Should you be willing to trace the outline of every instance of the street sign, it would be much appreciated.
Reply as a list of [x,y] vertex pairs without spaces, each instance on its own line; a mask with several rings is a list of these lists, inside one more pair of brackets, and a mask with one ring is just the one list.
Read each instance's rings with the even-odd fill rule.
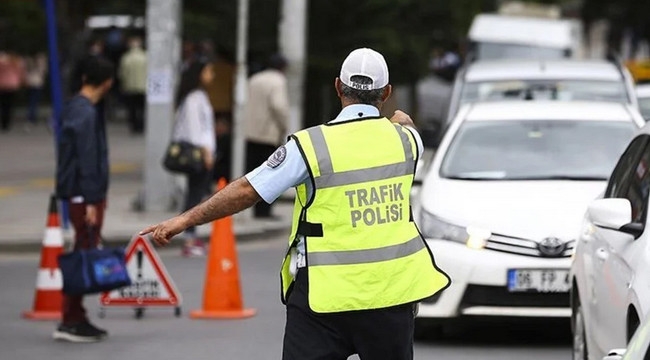
[[176,316],[180,315],[181,296],[160,258],[149,241],[143,237],[135,236],[126,248],[126,266],[132,281],[132,285],[101,294],[100,301],[102,309],[99,316],[103,316],[103,307],[118,306],[135,307],[137,319],[142,316],[144,307],[155,306],[170,306],[176,308]]

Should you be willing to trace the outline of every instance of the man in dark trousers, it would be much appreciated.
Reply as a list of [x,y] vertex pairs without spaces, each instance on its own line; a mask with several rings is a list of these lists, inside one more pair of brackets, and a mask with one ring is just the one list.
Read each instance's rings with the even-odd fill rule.
[[[271,57],[266,69],[255,74],[250,79],[248,85],[248,100],[244,113],[244,132],[246,140],[246,171],[252,171],[268,158],[275,150],[279,146],[283,144],[288,126],[289,116],[289,103],[286,77],[285,72],[287,65],[286,59],[277,53]],[[266,219],[274,219],[272,212],[272,204],[264,202],[258,202],[254,207],[253,213],[255,218]]]
[[409,196],[417,161],[422,151],[422,141],[409,115],[397,110],[390,120],[379,115],[382,106],[391,94],[388,67],[382,55],[368,47],[352,51],[342,64],[340,76],[335,79],[335,89],[341,101],[342,110],[336,118],[326,124],[296,132],[255,170],[236,180],[201,204],[174,218],[143,230],[141,234],[150,234],[157,244],[164,245],[186,228],[236,213],[261,201],[272,202],[289,188],[296,187],[296,199],[293,225],[281,271],[281,295],[286,307],[286,322],[282,360],[344,360],[356,352],[362,360],[412,360],[414,319],[417,303],[445,289],[450,283],[448,276],[436,266],[432,254],[411,217]]
[[[109,170],[108,147],[104,119],[97,116],[96,105],[110,90],[113,80],[114,67],[108,60],[98,57],[88,61],[83,69],[82,86],[78,94],[68,101],[62,112],[62,128],[58,151],[56,178],[56,191],[59,198],[69,203],[69,216],[75,232],[74,249],[95,248],[99,243],[104,214],[109,178]],[[62,322],[53,335],[53,339],[75,342],[92,342],[101,340],[107,336],[107,332],[92,325],[88,320],[83,304],[83,296],[70,296],[63,294]]]

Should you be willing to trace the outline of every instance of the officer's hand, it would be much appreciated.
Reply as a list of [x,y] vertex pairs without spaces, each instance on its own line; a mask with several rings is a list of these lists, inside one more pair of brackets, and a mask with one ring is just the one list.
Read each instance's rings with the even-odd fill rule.
[[151,226],[143,230],[138,234],[142,235],[151,234],[151,237],[155,244],[160,246],[164,246],[170,243],[172,237],[178,234],[183,231],[187,228],[187,221],[182,214],[178,216],[173,218],[156,225]]
[[408,114],[405,113],[400,110],[396,110],[394,114],[390,119],[391,122],[399,124],[405,126],[415,127],[413,121]]

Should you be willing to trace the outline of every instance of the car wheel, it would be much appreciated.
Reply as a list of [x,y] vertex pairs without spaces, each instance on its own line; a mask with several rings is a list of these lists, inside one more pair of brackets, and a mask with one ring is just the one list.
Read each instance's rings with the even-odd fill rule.
[[584,320],[584,316],[581,304],[577,303],[574,308],[573,319],[573,360],[588,360],[588,352],[586,340],[586,330]]

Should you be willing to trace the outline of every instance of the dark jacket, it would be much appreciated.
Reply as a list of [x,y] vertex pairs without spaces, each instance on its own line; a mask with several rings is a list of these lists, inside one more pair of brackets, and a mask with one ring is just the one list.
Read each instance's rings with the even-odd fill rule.
[[102,120],[98,119],[95,108],[89,99],[78,95],[69,100],[63,110],[61,117],[61,136],[58,148],[56,178],[56,191],[58,198],[67,199],[78,196],[82,196],[85,202],[90,204],[99,203],[106,198],[109,180],[109,173],[108,150],[105,126]]

